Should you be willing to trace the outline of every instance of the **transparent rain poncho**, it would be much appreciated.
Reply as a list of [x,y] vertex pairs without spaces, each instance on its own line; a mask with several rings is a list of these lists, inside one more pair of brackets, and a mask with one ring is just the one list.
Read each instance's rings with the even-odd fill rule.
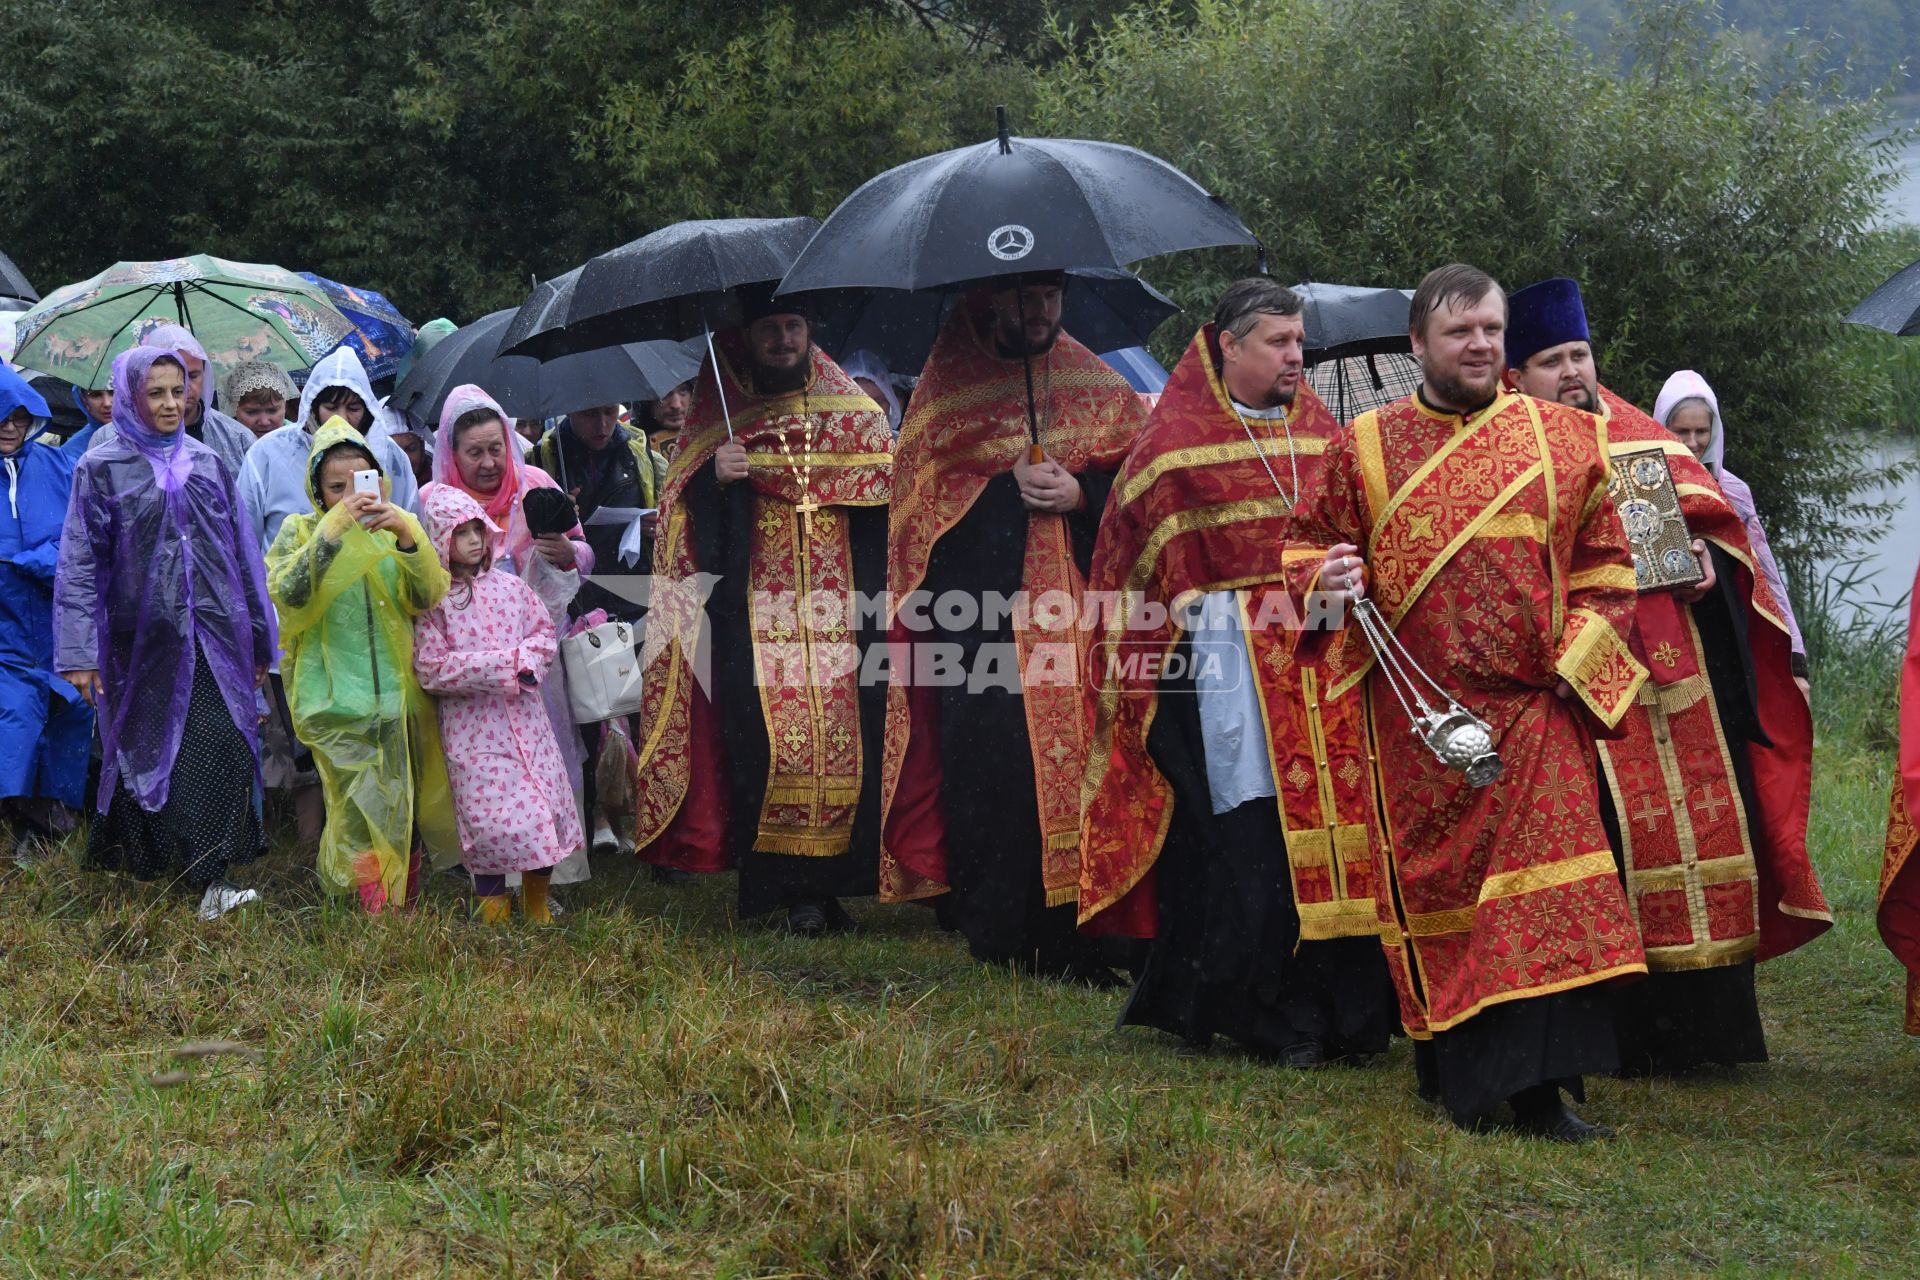
[[[180,362],[173,353],[142,345],[115,358],[113,439],[95,442],[76,468],[60,550],[55,590],[55,667],[57,671],[98,670],[104,687],[98,723],[103,753],[98,807],[104,814],[118,784],[123,783],[144,810],[157,813],[164,805],[185,729],[197,647],[203,654],[231,716],[258,761],[258,732],[254,671],[267,668],[276,650],[273,611],[266,594],[258,541],[237,499],[230,475],[214,451],[179,431],[162,435],[144,417],[148,372],[157,361]],[[166,701],[161,715],[151,714],[148,699]],[[137,701],[147,714],[129,715]]]
[[386,901],[403,904],[415,823],[436,864],[458,860],[459,847],[434,708],[414,677],[413,618],[437,605],[448,589],[449,577],[414,515],[399,509],[416,549],[403,553],[391,531],[368,532],[341,503],[323,513],[318,480],[327,453],[346,445],[371,455],[364,438],[336,416],[314,434],[307,476],[313,511],[286,517],[268,554],[268,587],[279,612],[284,651],[282,673],[295,733],[312,751],[325,793],[328,820],[320,842],[318,866],[324,881],[340,890],[381,884]]

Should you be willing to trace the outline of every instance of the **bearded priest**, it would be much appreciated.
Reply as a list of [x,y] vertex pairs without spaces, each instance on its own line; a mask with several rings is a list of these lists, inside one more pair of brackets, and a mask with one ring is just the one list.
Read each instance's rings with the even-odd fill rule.
[[1084,931],[1154,939],[1121,1022],[1158,1027],[1200,1047],[1222,1034],[1252,1052],[1294,1067],[1382,1053],[1396,1027],[1397,1009],[1379,936],[1392,916],[1375,871],[1378,830],[1361,695],[1324,699],[1317,671],[1293,661],[1292,611],[1283,568],[1297,505],[1320,479],[1323,451],[1340,424],[1303,380],[1302,298],[1273,280],[1252,277],[1229,286],[1174,371],[1118,478],[1095,551],[1088,592],[1123,594],[1092,650],[1093,727],[1082,834],[1080,917]]
[[1603,420],[1611,459],[1658,450],[1671,474],[1702,577],[1693,587],[1638,590],[1632,650],[1650,674],[1619,722],[1619,736],[1598,743],[1602,812],[1646,953],[1650,978],[1620,989],[1616,1006],[1622,1069],[1627,1074],[1684,1072],[1706,1064],[1764,1062],[1767,1054],[1754,985],[1754,962],[1785,953],[1826,931],[1833,921],[1805,848],[1812,772],[1812,725],[1807,701],[1794,679],[1790,627],[1752,553],[1744,523],[1704,466],[1669,430],[1600,384],[1583,297],[1575,280],[1555,277],[1518,290],[1510,297],[1506,384],[1521,393],[1595,413]]
[[904,417],[897,448],[889,549],[890,639],[899,661],[887,717],[881,891],[883,900],[936,900],[944,921],[964,934],[975,958],[1046,976],[1108,984],[1115,980],[1100,951],[1074,932],[1085,749],[1082,610],[1085,576],[1114,473],[1144,422],[1146,412],[1128,382],[1062,328],[1065,277],[1048,271],[1009,278],[964,294],[940,333]]
[[[1411,983],[1420,1089],[1467,1129],[1485,1126],[1505,1102],[1521,1132],[1576,1143],[1612,1135],[1574,1113],[1565,1095],[1582,1099],[1582,1076],[1619,1067],[1607,983],[1646,972],[1645,960],[1600,818],[1593,736],[1612,734],[1646,675],[1627,643],[1635,600],[1633,567],[1610,499],[1604,430],[1593,416],[1503,390],[1506,297],[1494,278],[1457,263],[1428,273],[1410,303],[1410,340],[1423,376],[1415,395],[1362,415],[1327,447],[1322,483],[1302,505],[1298,546],[1326,553],[1297,569],[1312,623],[1321,607],[1348,615],[1362,596],[1411,662],[1379,664],[1358,623],[1302,631],[1297,657],[1319,662],[1327,697],[1367,696],[1377,762],[1394,927],[1388,939]],[[1486,725],[1503,768],[1494,776],[1450,767],[1410,725],[1393,678],[1416,668]]]
[[[885,644],[876,616],[861,604],[884,591],[887,505],[891,494],[891,433],[885,413],[812,341],[809,320],[763,285],[740,290],[746,325],[715,335],[662,493],[663,522],[655,550],[655,593],[649,619],[637,777],[637,852],[658,869],[706,873],[739,867],[739,907],[744,918],[784,909],[787,926],[801,936],[844,931],[854,924],[839,899],[873,894],[877,875],[879,767],[885,682],[865,660]],[[695,582],[714,582],[703,612]]]

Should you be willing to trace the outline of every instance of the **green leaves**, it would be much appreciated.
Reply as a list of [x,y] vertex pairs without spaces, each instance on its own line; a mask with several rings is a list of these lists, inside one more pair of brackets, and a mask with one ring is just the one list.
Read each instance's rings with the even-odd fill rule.
[[[1834,428],[1879,421],[1888,398],[1884,370],[1858,357],[1838,318],[1901,260],[1874,228],[1890,178],[1876,103],[1836,100],[1822,62],[1810,57],[1753,61],[1735,41],[1714,41],[1704,4],[1636,8],[1621,36],[1644,55],[1622,76],[1538,5],[1467,0],[1256,0],[1247,4],[1202,3],[1190,24],[1162,9],[1117,21],[1081,55],[1039,82],[1038,109],[1045,132],[1125,140],[1174,159],[1243,214],[1268,247],[1276,277],[1411,287],[1430,267],[1461,258],[1490,269],[1512,288],[1561,273],[1581,280],[1607,384],[1648,408],[1668,372],[1693,366],[1717,386],[1729,427],[1729,464],[1754,487],[1776,541],[1810,554],[1837,536],[1833,513],[1872,478]],[[1180,258],[1146,268],[1198,321],[1223,281],[1216,263]],[[1170,356],[1188,335],[1170,328],[1161,340]]]

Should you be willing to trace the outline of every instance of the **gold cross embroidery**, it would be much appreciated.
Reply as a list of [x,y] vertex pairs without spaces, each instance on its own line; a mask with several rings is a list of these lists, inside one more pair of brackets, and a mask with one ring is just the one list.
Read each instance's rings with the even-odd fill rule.
[[1651,794],[1643,793],[1630,814],[1633,819],[1645,823],[1648,833],[1656,830],[1659,820],[1669,814],[1670,809]]
[[1704,811],[1707,822],[1717,822],[1721,810],[1731,806],[1731,802],[1717,782],[1709,781],[1695,792],[1692,807],[1697,811]]
[[1652,655],[1655,660],[1663,665],[1670,667],[1675,666],[1682,655],[1682,651],[1669,640],[1663,640],[1655,649]]

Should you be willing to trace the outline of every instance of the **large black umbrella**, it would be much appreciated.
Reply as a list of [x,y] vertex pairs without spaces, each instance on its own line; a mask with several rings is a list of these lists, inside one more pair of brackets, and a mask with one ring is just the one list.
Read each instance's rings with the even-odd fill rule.
[[779,293],[853,288],[930,289],[1025,272],[1098,268],[1126,269],[1142,259],[1182,250],[1257,243],[1252,231],[1226,205],[1167,162],[1133,147],[1097,141],[1012,137],[1002,109],[998,139],[905,163],[867,181],[836,208],[785,274]]
[[661,339],[680,340],[741,323],[735,290],[741,286],[777,282],[820,224],[814,218],[798,218],[699,220],[674,224],[594,258],[582,266],[535,289],[504,334],[500,353],[547,359],[615,344]]
[[[923,366],[957,295],[946,291],[859,290],[815,296],[806,303],[817,342],[840,359],[862,349],[875,353],[895,372],[916,375]],[[1180,311],[1178,305],[1130,271],[1103,268],[1073,271],[1065,292],[1062,320],[1063,329],[1095,352],[1144,346],[1158,326]]]
[[17,266],[4,253],[0,253],[0,297],[15,298],[31,303],[39,301],[40,295],[34,288]]
[[[1254,234],[1232,210],[1172,165],[1134,147],[1086,140],[1013,138],[1004,107],[998,109],[998,139],[908,162],[867,181],[835,209],[782,279],[778,295],[841,289],[936,289],[1028,273],[1098,268],[1125,270],[1141,259],[1184,250],[1231,245],[1258,245]],[[1026,365],[1029,428],[1038,460],[1038,426],[1029,358]]]
[[429,422],[436,421],[447,396],[455,387],[472,382],[488,391],[515,418],[545,418],[592,406],[660,398],[698,372],[699,355],[684,344],[664,341],[622,344],[542,362],[526,356],[498,356],[494,354],[516,311],[511,309],[494,312],[440,340],[408,373],[392,394],[389,407],[414,413]]
[[1899,336],[1920,336],[1920,261],[1916,261],[1885,281],[1845,317],[1846,322],[1877,328]]

